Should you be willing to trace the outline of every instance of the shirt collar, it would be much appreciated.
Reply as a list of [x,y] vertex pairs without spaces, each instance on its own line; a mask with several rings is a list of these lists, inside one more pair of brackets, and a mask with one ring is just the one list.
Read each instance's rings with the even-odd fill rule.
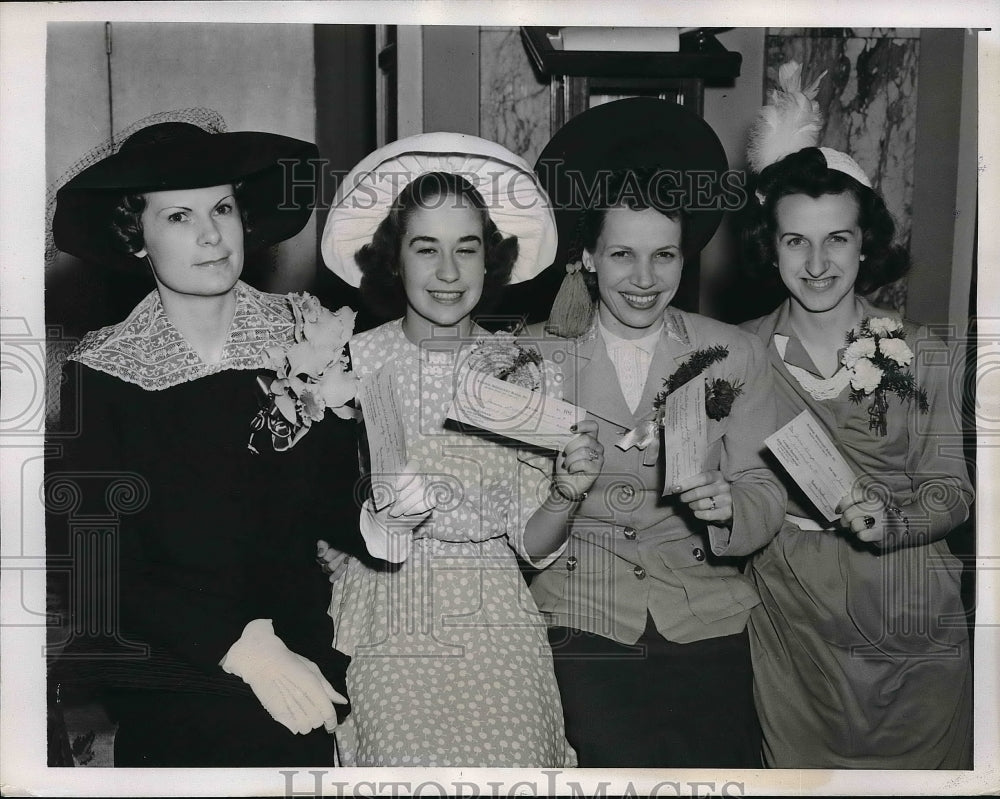
[[[787,339],[782,360],[787,364],[803,369],[819,378],[824,378],[812,360],[807,351],[796,334],[790,322],[790,305],[791,301],[789,298],[780,309],[774,332],[775,340],[780,336]],[[778,352],[782,352],[779,347]]]

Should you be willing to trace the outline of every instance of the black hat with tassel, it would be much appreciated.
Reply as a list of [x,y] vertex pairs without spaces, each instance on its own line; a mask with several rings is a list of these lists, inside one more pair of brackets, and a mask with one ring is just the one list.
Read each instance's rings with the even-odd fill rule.
[[590,327],[595,305],[582,275],[578,230],[581,213],[606,201],[602,191],[611,176],[632,170],[657,173],[657,185],[674,210],[683,211],[684,251],[695,255],[710,241],[722,219],[726,191],[733,199],[732,188],[727,186],[728,159],[718,136],[705,120],[677,103],[650,97],[634,97],[598,105],[573,118],[555,133],[537,160],[535,170],[551,199],[560,238],[553,268],[567,271],[552,307],[545,330],[565,337],[577,337]]

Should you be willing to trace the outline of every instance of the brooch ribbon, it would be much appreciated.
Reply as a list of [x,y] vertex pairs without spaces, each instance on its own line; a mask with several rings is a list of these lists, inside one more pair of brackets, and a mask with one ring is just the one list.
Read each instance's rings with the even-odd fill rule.
[[[697,351],[669,377],[663,380],[664,388],[656,396],[653,402],[653,414],[623,435],[615,444],[619,449],[626,451],[633,447],[647,452],[643,460],[644,465],[654,465],[659,449],[659,431],[663,424],[663,407],[667,396],[702,373],[714,363],[724,360],[728,355],[728,348],[722,345],[717,345]],[[709,418],[716,420],[724,419],[729,415],[733,402],[742,392],[742,382],[717,379],[710,381],[706,380],[706,393],[705,397],[706,413]]]
[[628,431],[616,442],[615,446],[624,451],[628,451],[632,446],[644,452],[643,465],[654,465],[659,454],[660,428],[660,423],[655,417],[641,422],[635,427]]

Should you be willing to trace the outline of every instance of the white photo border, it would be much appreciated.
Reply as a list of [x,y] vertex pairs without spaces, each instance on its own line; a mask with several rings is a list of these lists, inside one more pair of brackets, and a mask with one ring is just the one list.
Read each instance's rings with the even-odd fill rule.
[[[977,769],[967,772],[784,771],[612,770],[342,769],[292,774],[278,770],[50,768],[46,767],[45,674],[40,666],[45,624],[25,622],[24,609],[46,607],[32,573],[44,567],[44,521],[39,491],[43,439],[4,434],[10,411],[32,403],[24,380],[12,379],[0,397],[0,557],[3,572],[0,581],[0,707],[0,785],[6,795],[119,796],[302,795],[320,795],[543,795],[576,792],[639,795],[844,795],[891,794],[938,795],[991,793],[1000,790],[995,758],[1000,749],[998,639],[1000,623],[1000,547],[996,536],[978,535],[975,735]],[[45,64],[46,24],[55,21],[149,21],[293,23],[498,24],[561,24],[571,12],[574,24],[611,24],[622,16],[622,3],[551,0],[509,2],[355,2],[296,2],[4,3],[0,8],[0,341],[8,370],[7,355],[23,340],[45,338],[43,303],[45,188]],[[726,1],[664,4],[652,1],[629,3],[629,25],[685,25],[693,21],[729,27],[804,26],[994,28],[979,34],[979,181],[980,203],[978,295],[980,341],[1000,342],[999,304],[1000,231],[989,213],[1000,208],[1000,145],[996,87],[1000,85],[1000,6],[987,0],[932,4],[851,2],[792,4],[751,0],[737,5]],[[995,487],[1000,466],[995,442],[979,435],[977,529],[990,532],[1000,520]],[[981,351],[977,404],[984,418],[1000,418],[1000,381],[988,367],[992,352]]]

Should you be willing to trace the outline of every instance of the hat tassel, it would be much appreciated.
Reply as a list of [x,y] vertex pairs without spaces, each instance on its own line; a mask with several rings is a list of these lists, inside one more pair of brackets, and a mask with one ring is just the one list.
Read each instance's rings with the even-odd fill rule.
[[555,298],[545,328],[546,332],[568,338],[578,337],[589,329],[594,311],[594,303],[582,275],[582,263],[577,262],[566,265],[566,274]]

